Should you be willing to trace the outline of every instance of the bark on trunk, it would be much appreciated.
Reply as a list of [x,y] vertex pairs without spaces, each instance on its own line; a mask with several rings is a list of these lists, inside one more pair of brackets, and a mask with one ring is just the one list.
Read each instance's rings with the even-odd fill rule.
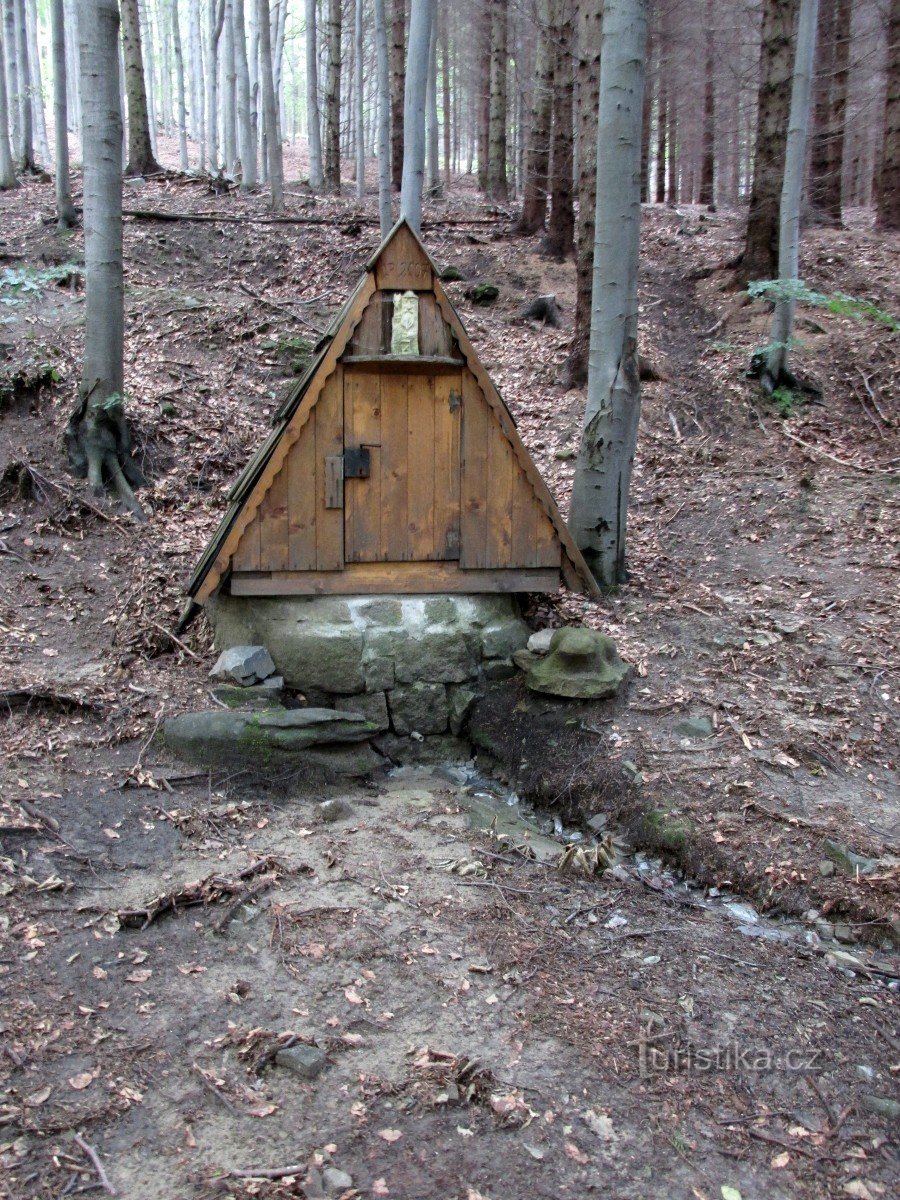
[[85,252],[85,333],[83,370],[78,403],[66,427],[65,442],[74,471],[88,478],[94,491],[100,494],[108,482],[138,519],[146,519],[131,489],[145,481],[131,456],[130,437],[123,404],[124,291],[122,252],[121,144],[122,139],[118,48],[119,12],[116,0],[80,0],[79,17],[82,112]]
[[137,176],[157,173],[161,170],[153,152],[150,134],[148,110],[141,40],[138,0],[121,0],[122,26],[122,39],[125,67],[125,88],[128,112],[128,158],[126,168],[126,175]]
[[707,0],[706,13],[705,81],[702,159],[698,203],[714,208],[715,200],[715,68],[713,25],[715,12],[713,0]]
[[363,35],[363,0],[355,0],[354,59],[356,128],[355,137],[356,193],[358,201],[363,201],[365,194],[365,112],[363,82],[364,78],[363,63],[364,40]]
[[879,173],[878,193],[877,226],[880,230],[893,231],[900,229],[900,0],[891,0],[887,32],[889,49],[886,100],[885,104],[883,149]]
[[508,18],[506,0],[490,0],[490,67],[489,132],[487,182],[487,195],[504,204],[508,198],[507,163],[507,104]]
[[426,95],[426,158],[427,194],[433,198],[439,197],[443,191],[439,165],[439,134],[437,100],[437,13],[433,21],[429,50],[428,77]]
[[425,116],[429,47],[437,0],[416,0],[411,9],[407,56],[404,107],[404,156],[401,192],[401,214],[417,234],[421,229],[421,215],[425,162]]
[[572,55],[572,0],[551,0],[553,15],[553,34],[555,51],[552,124],[551,204],[547,233],[543,243],[544,252],[553,257],[561,259],[569,255],[574,247],[573,162],[573,95],[574,87]]
[[4,51],[7,83],[8,113],[13,154],[18,161],[20,157],[21,143],[21,108],[18,59],[17,52],[15,0],[2,0],[4,29]]
[[[55,185],[57,216],[57,228],[62,231],[72,228],[77,224],[77,216],[70,191],[67,103],[67,89],[65,43],[65,22],[63,0],[51,0],[52,48],[54,84],[55,162]],[[5,138],[5,113],[0,105],[0,130]]]
[[818,4],[820,0],[800,0],[796,55],[793,74],[783,188],[781,193],[778,279],[781,285],[773,318],[771,337],[772,349],[768,357],[763,376],[763,386],[771,391],[784,381],[792,386],[793,380],[788,371],[789,346],[793,331],[795,302],[791,293],[798,280],[800,235],[800,217],[808,130],[810,115]]
[[659,67],[659,93],[657,117],[657,142],[655,196],[656,203],[663,204],[666,198],[666,177],[668,154],[668,144],[667,140],[668,130],[667,95],[666,81],[664,71],[664,61],[661,49]]
[[324,181],[322,159],[321,128],[318,89],[317,28],[317,0],[306,0],[306,61],[307,133],[310,165],[309,172],[309,185],[315,190],[321,189]]
[[378,124],[377,129],[379,180],[379,205],[380,225],[382,240],[386,237],[393,224],[391,200],[391,147],[390,70],[385,8],[385,0],[374,0],[375,10],[375,33],[378,98]]
[[488,6],[480,10],[479,36],[480,40],[476,96],[477,112],[477,180],[479,189],[483,192],[487,191],[488,179],[490,119],[491,30],[491,14]]
[[31,70],[31,110],[36,142],[36,151],[38,160],[49,165],[51,161],[44,104],[43,82],[37,36],[37,23],[36,0],[25,0],[25,12],[29,58]]
[[223,151],[226,171],[233,179],[236,175],[238,153],[237,144],[237,72],[234,33],[234,6],[241,0],[226,0],[223,27],[223,60],[224,92],[222,104]]
[[246,192],[253,190],[257,184],[257,172],[256,141],[252,123],[250,79],[247,48],[246,27],[243,0],[235,0],[234,9],[234,34],[237,76],[237,111],[238,141],[241,166],[241,191]]
[[6,73],[6,30],[0,30],[0,38],[4,43],[0,48],[0,190],[9,190],[19,186],[14,167],[12,152],[8,131],[9,126],[8,93]]
[[173,53],[175,69],[177,124],[179,140],[179,160],[181,172],[189,171],[189,161],[187,137],[187,122],[184,66],[179,17],[178,0],[171,0],[171,10]]
[[18,155],[21,171],[36,171],[37,167],[34,154],[32,109],[30,95],[32,84],[29,56],[24,0],[13,0],[15,19],[15,42],[18,77],[19,138]]
[[602,26],[602,0],[579,0],[576,31],[576,70],[578,78],[579,103],[576,129],[578,149],[578,210],[575,239],[576,269],[576,301],[574,330],[563,381],[569,387],[583,386],[587,380],[588,354],[590,336],[596,200],[596,183],[597,117],[599,102],[600,55]]
[[569,527],[599,585],[619,585],[625,578],[626,517],[640,411],[637,350],[641,127],[648,0],[604,0],[597,157],[597,199],[590,362],[585,422],[576,466]]
[[266,133],[266,149],[271,208],[277,212],[283,208],[283,165],[281,139],[278,118],[278,109],[274,85],[269,0],[258,0],[258,10],[261,88],[262,92],[263,116]]
[[745,244],[739,275],[743,281],[774,278],[778,268],[779,201],[783,179],[791,88],[792,42],[797,0],[764,0],[753,183]]
[[207,34],[206,77],[207,89],[206,102],[207,134],[207,148],[210,173],[214,174],[220,169],[218,131],[218,47],[224,20],[224,8],[225,0],[209,0],[207,10],[208,17]]
[[326,190],[340,194],[340,111],[342,0],[329,0],[327,36],[328,60],[325,103],[324,183]]
[[191,84],[192,106],[191,117],[193,136],[199,145],[199,169],[202,174],[206,170],[207,150],[206,146],[205,79],[201,25],[200,8],[198,3],[193,2],[188,5],[189,19],[189,40],[191,71]]
[[404,152],[403,132],[404,116],[404,87],[406,31],[406,0],[391,0],[391,92],[392,182],[395,190],[400,191],[402,180]]

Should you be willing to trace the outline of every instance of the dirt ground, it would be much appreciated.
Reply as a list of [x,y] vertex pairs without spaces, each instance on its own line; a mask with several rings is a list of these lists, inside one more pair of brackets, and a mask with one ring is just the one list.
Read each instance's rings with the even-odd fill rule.
[[[606,812],[613,826],[705,885],[686,890],[659,862],[639,871],[632,859],[600,878],[574,878],[471,825],[457,784],[413,770],[350,792],[311,780],[199,775],[165,757],[153,735],[168,714],[208,704],[209,635],[201,621],[175,638],[185,578],[220,516],[229,484],[260,440],[295,363],[351,287],[376,241],[372,204],[317,199],[289,183],[289,215],[329,219],[324,225],[126,221],[128,408],[148,478],[146,527],[95,506],[65,470],[60,438],[76,387],[84,301],[76,278],[46,268],[80,259],[81,234],[59,240],[39,218],[52,213],[52,187],[32,182],[0,200],[0,610],[3,761],[0,776],[0,1194],[24,1200],[97,1189],[100,1166],[118,1195],[136,1198],[305,1195],[491,1198],[588,1194],[714,1200],[890,1195],[897,1184],[898,935],[897,334],[880,321],[803,307],[795,363],[822,397],[780,414],[744,375],[752,350],[767,341],[766,305],[741,303],[725,265],[740,246],[740,213],[660,208],[646,210],[641,347],[664,377],[646,385],[631,521],[630,583],[600,605],[563,593],[531,602],[534,623],[583,620],[611,634],[635,672],[625,697],[560,729],[515,724],[514,690],[483,714],[485,737],[513,781],[536,783],[527,761],[551,761],[558,782],[541,799],[570,819]],[[572,265],[550,263],[463,182],[426,213],[428,249],[466,277],[449,291],[564,511],[585,395],[559,388],[575,297]],[[897,249],[852,213],[851,229],[807,234],[801,273],[821,293],[844,292],[897,314]],[[265,217],[263,197],[211,196],[203,183],[174,180],[126,185],[126,208]],[[208,903],[133,928],[115,915],[204,879]],[[563,327],[548,330],[520,318],[525,300],[552,290],[563,305]],[[274,1058],[291,1043],[325,1052],[322,1073],[308,1080]],[[478,279],[500,285],[498,305],[479,310],[464,293]],[[768,915],[755,923],[709,900],[711,887]],[[350,806],[341,820],[326,824],[316,805],[342,795]],[[710,737],[686,737],[677,726],[688,717],[710,721]]]

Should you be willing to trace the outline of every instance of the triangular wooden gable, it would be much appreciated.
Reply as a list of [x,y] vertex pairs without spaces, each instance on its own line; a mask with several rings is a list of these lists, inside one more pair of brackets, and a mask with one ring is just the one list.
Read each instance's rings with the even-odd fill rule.
[[[344,591],[545,590],[557,569],[571,589],[596,594],[597,587],[551,495],[520,438],[510,413],[481,363],[441,283],[438,270],[407,222],[400,220],[367,264],[366,274],[321,341],[307,374],[293,387],[278,412],[275,429],[232,488],[230,508],[188,585],[195,602],[208,600],[231,571],[232,590],[248,594]],[[389,309],[382,296],[408,290],[419,293],[421,356],[400,359],[370,348],[389,346]],[[345,438],[372,445],[373,477],[363,493],[348,484],[346,505],[341,481]],[[447,417],[461,406],[465,424]],[[395,494],[398,477],[405,494]]]

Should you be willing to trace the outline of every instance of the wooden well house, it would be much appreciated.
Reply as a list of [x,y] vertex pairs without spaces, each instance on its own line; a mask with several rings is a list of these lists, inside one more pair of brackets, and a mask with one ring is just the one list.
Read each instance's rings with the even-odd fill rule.
[[438,271],[409,225],[401,220],[373,256],[362,279],[317,346],[312,361],[277,411],[273,431],[235,483],[227,512],[188,586],[194,601],[202,603],[222,587],[241,597],[332,594],[555,591],[562,577],[574,590],[594,592],[594,581],[554,501],[527,452],[500,395],[483,368],[441,284]]

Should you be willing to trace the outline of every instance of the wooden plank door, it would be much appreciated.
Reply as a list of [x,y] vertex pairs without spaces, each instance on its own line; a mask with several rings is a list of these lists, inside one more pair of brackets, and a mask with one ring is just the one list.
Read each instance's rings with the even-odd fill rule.
[[459,559],[460,499],[460,451],[461,375],[455,372],[437,375],[383,373],[362,368],[346,368],[344,379],[344,436],[346,449],[364,448],[369,450],[369,476],[344,480],[346,562],[442,561]]

